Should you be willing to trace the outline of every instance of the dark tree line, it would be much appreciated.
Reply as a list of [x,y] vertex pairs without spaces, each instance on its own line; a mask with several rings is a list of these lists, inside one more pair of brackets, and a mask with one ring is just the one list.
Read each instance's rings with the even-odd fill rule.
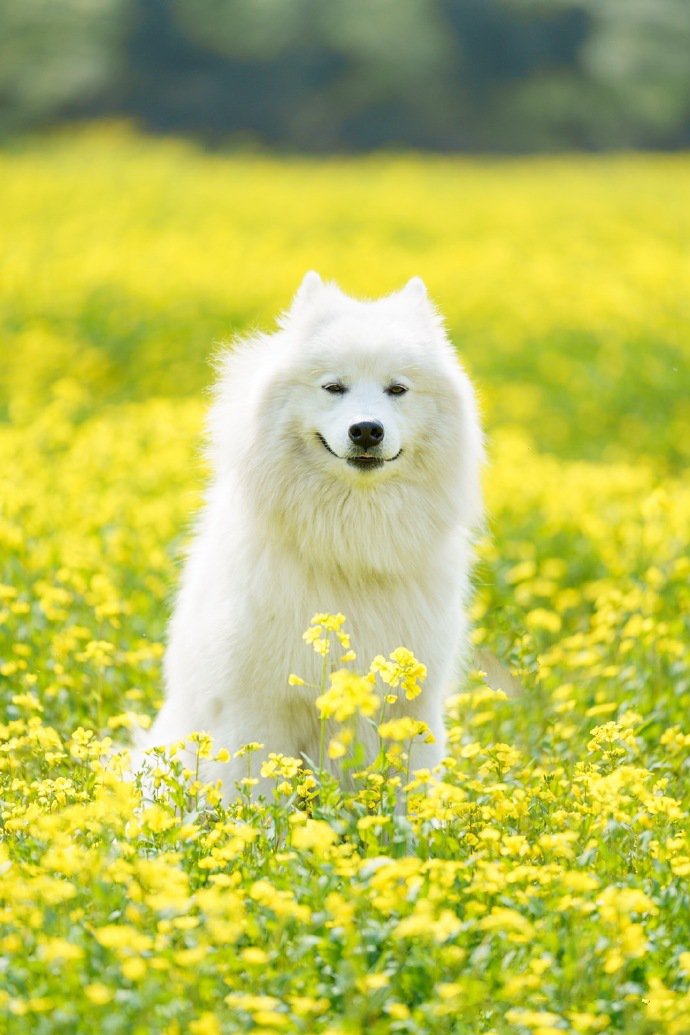
[[69,119],[109,115],[128,115],[150,130],[190,134],[216,146],[246,140],[284,149],[316,152],[362,150],[383,146],[448,150],[511,151],[622,147],[680,148],[690,145],[690,2],[684,0],[412,0],[0,0],[0,132],[7,135]]

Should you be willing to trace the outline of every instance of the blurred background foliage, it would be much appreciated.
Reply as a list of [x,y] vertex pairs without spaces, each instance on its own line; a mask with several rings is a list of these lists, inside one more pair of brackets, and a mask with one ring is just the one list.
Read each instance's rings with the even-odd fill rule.
[[524,156],[505,158],[427,155],[324,158],[205,153],[190,141],[151,138],[110,124],[33,138],[0,154],[0,217],[6,244],[0,252],[0,339],[4,347],[0,384],[0,418],[23,426],[49,419],[52,403],[69,393],[76,423],[114,405],[201,396],[213,373],[206,360],[216,343],[258,327],[270,329],[310,266],[358,297],[374,297],[397,289],[420,272],[447,320],[450,334],[477,383],[491,441],[499,431],[517,430],[539,449],[567,458],[640,463],[644,457],[658,470],[686,470],[690,460],[688,376],[690,309],[690,159],[687,155]]
[[213,146],[240,144],[314,153],[356,151],[380,148],[513,152],[623,148],[675,149],[690,146],[690,4],[685,0],[336,0],[0,0],[0,132],[6,137],[67,120],[108,116],[129,117],[146,130],[190,134]]

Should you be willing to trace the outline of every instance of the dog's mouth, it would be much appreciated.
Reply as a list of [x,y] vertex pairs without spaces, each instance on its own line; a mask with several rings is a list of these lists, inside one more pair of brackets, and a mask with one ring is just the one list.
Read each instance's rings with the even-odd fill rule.
[[322,434],[317,431],[317,436],[324,447],[330,454],[339,459],[346,461],[348,465],[362,471],[367,470],[373,470],[383,467],[384,463],[393,461],[398,459],[402,452],[401,448],[394,457],[383,457],[372,451],[364,451],[358,454],[354,453],[341,456],[332,449]]
[[359,455],[346,457],[346,460],[349,465],[360,470],[368,470],[383,467],[384,459],[367,453]]

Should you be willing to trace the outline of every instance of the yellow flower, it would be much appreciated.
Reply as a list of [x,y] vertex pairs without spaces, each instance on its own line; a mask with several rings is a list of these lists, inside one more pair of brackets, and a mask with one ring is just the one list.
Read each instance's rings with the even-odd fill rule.
[[309,996],[291,995],[287,997],[294,1013],[298,1016],[306,1016],[310,1014],[323,1014],[329,1007],[329,1001],[325,998],[316,998]]
[[362,992],[370,992],[379,990],[385,988],[390,984],[390,977],[384,973],[369,973],[358,980],[358,986]]
[[198,1018],[194,1019],[189,1022],[189,1032],[193,1035],[221,1035],[221,1026],[219,1021],[215,1015],[209,1012],[203,1012]]
[[280,778],[284,778],[293,779],[303,769],[303,764],[301,759],[290,756],[283,755],[279,753],[271,752],[268,756],[267,760],[263,762],[260,771],[262,777],[275,779]]
[[265,951],[255,946],[251,946],[242,950],[241,955],[243,962],[253,965],[262,966],[269,962],[269,956]]
[[407,741],[419,736],[424,736],[425,743],[434,743],[434,738],[425,722],[407,717],[402,717],[379,724],[378,731],[382,738],[397,741]]
[[[330,739],[327,752],[329,758],[335,760],[344,757],[347,752],[347,743],[345,735],[342,735],[338,738],[334,737]],[[352,731],[344,730],[344,734],[350,733]]]
[[382,655],[378,655],[373,659],[370,669],[371,674],[378,674],[384,683],[392,687],[401,686],[408,700],[415,698],[421,693],[421,683],[425,680],[427,672],[426,667],[415,658],[411,651],[403,647],[399,647],[388,656],[390,660],[386,660]]
[[137,952],[143,952],[150,948],[152,943],[150,936],[139,931],[130,925],[109,924],[94,930],[93,935],[102,946],[115,949],[125,949]]
[[121,970],[124,977],[129,980],[135,982],[139,981],[146,975],[147,971],[146,961],[138,956],[134,956],[124,960],[121,965]]
[[104,1005],[110,1002],[114,995],[114,990],[99,982],[94,982],[85,986],[84,992],[89,1001],[95,1005]]
[[80,946],[74,944],[63,939],[55,937],[41,939],[38,952],[40,959],[48,963],[55,961],[75,961],[84,958],[84,949]]
[[303,823],[292,823],[291,842],[293,847],[301,849],[311,849],[328,848],[337,841],[337,834],[329,824],[321,820],[307,819]]
[[333,718],[342,723],[356,714],[372,716],[380,706],[380,700],[374,692],[371,680],[367,677],[359,677],[344,669],[339,669],[332,673],[329,688],[316,699],[316,705],[322,718]]
[[526,943],[532,940],[536,934],[532,923],[515,910],[509,908],[493,906],[489,915],[480,920],[477,925],[480,930],[495,931],[505,934],[507,940],[521,944]]
[[234,754],[235,759],[245,757],[263,749],[265,745],[262,743],[254,742],[250,742],[239,748]]
[[560,632],[562,625],[562,620],[559,615],[552,611],[547,610],[543,608],[535,608],[526,615],[525,622],[528,628],[532,630],[543,630],[554,634]]

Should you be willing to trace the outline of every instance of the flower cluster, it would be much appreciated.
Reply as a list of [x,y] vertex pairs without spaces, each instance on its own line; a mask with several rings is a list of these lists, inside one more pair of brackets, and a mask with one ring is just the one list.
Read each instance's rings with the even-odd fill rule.
[[[391,688],[401,687],[407,700],[412,700],[420,694],[422,689],[421,685],[425,680],[427,672],[425,665],[419,662],[409,650],[403,647],[399,647],[391,653],[388,660],[381,655],[375,656],[370,669],[371,673],[378,674],[383,682]],[[387,695],[396,700],[398,695]]]
[[342,614],[336,614],[316,613],[312,619],[312,624],[303,635],[304,641],[312,646],[315,652],[325,657],[331,653],[332,634],[344,652],[340,657],[341,662],[354,661],[357,655],[350,649],[350,636],[342,628],[346,617]]

